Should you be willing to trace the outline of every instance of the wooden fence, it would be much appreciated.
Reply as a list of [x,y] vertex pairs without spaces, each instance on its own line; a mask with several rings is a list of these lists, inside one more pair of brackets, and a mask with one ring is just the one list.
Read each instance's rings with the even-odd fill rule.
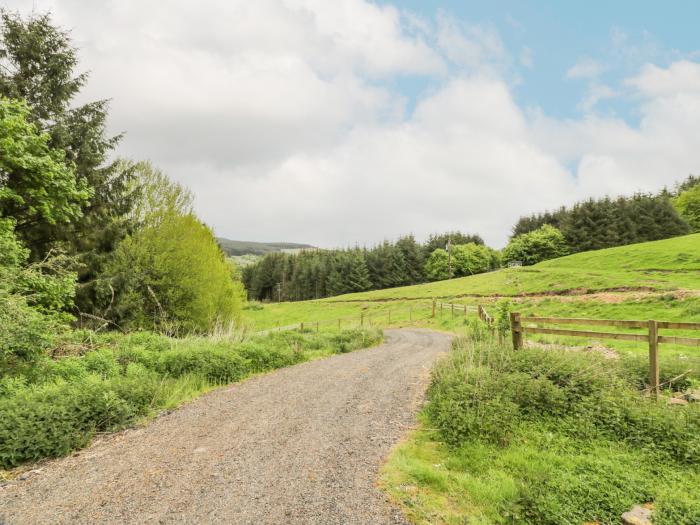
[[281,325],[256,332],[258,336],[278,331],[298,330],[312,330],[319,331],[321,327],[343,328],[354,327],[371,327],[389,325],[397,321],[401,322],[406,321],[410,322],[427,319],[435,316],[436,304],[433,300],[433,303],[415,303],[403,308],[397,308],[385,310],[362,310],[356,315],[330,319],[305,321],[287,325]]
[[471,312],[475,313],[492,328],[493,320],[482,306],[476,306],[451,303],[444,303],[433,300],[429,303],[414,303],[404,308],[397,308],[386,310],[362,310],[356,315],[333,319],[304,321],[283,326],[281,325],[257,332],[258,335],[263,335],[271,332],[293,330],[297,329],[304,330],[310,329],[319,331],[320,327],[329,326],[340,329],[344,327],[367,327],[389,325],[397,321],[406,321],[411,322],[450,315],[453,319],[457,316],[466,316]]
[[432,304],[432,317],[438,316],[443,317],[445,311],[449,312],[453,319],[457,313],[458,316],[462,314],[466,317],[469,312],[477,312],[479,307],[475,306],[451,303],[446,303],[438,302],[434,300]]
[[[545,334],[575,337],[624,340],[648,343],[649,351],[649,382],[652,392],[658,393],[660,388],[659,379],[659,344],[673,344],[700,347],[700,338],[683,337],[666,335],[660,335],[659,330],[700,330],[700,323],[655,321],[619,320],[576,318],[538,317],[536,316],[524,317],[520,313],[512,312],[510,318],[513,346],[516,351],[523,348],[525,334]],[[608,326],[631,329],[642,329],[647,333],[611,332],[605,332],[533,326],[542,324],[590,326]]]

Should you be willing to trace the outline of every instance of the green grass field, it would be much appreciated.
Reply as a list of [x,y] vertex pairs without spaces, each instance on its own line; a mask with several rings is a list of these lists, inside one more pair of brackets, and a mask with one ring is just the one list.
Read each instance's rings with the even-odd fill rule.
[[[338,296],[322,300],[275,304],[252,304],[245,313],[257,330],[273,329],[303,322],[314,326],[317,321],[320,329],[336,326],[339,318],[343,327],[359,324],[363,311],[365,324],[382,325],[396,325],[411,324],[461,333],[468,322],[460,311],[453,318],[451,311],[438,312],[435,319],[430,318],[432,299],[474,306],[480,304],[492,309],[496,302],[505,298],[512,302],[512,309],[529,315],[649,320],[700,322],[700,233],[676,238],[578,254],[545,262],[529,267],[504,269],[474,276],[412,286]],[[605,345],[625,351],[645,351],[645,344],[605,340]],[[700,355],[700,350],[687,347],[664,346],[663,351],[673,354]],[[535,341],[558,343],[588,344],[585,340],[540,336]],[[699,335],[679,332],[673,335]]]

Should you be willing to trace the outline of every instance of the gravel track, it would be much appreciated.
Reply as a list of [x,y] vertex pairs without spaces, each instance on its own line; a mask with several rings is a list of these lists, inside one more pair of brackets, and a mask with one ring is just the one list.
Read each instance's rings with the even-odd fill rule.
[[72,456],[45,464],[40,471],[0,487],[0,523],[14,524],[122,524],[160,523],[277,525],[284,524],[404,524],[404,519],[375,486],[378,470],[394,444],[412,426],[427,384],[429,369],[435,358],[449,348],[450,336],[419,330],[387,330],[384,345],[294,366],[216,390],[142,428],[114,434]]

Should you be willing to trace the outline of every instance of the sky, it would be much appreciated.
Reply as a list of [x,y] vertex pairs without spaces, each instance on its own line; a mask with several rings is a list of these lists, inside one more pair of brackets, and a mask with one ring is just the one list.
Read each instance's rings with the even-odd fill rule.
[[512,1],[225,0],[193,1],[117,0],[4,0],[5,7],[25,13],[51,11],[56,23],[70,30],[80,53],[80,67],[91,74],[80,101],[111,98],[110,132],[126,132],[116,154],[138,160],[148,160],[194,192],[196,212],[219,236],[241,240],[306,242],[321,247],[368,245],[412,232],[421,241],[430,233],[451,230],[479,233],[493,247],[503,247],[517,218],[523,215],[555,208],[586,198],[658,190],[700,171],[700,46],[695,25],[700,16],[700,1]]

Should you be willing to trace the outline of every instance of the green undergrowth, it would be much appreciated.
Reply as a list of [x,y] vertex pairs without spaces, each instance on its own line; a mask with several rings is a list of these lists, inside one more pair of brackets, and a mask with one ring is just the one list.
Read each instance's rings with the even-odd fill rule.
[[[482,342],[460,337],[450,355],[435,366],[420,429],[394,451],[383,472],[382,485],[400,503],[413,522],[421,524],[477,524],[580,525],[584,523],[619,524],[621,514],[637,504],[654,503],[654,524],[697,525],[700,519],[700,405],[668,406],[668,391],[658,401],[644,394],[646,368],[643,358],[632,355],[610,360],[594,352],[559,351],[530,348],[516,353],[485,337]],[[673,389],[697,388],[698,375],[687,375]],[[684,364],[680,359],[668,358],[665,368],[681,370]]]
[[251,375],[334,354],[371,346],[381,341],[382,335],[378,330],[353,330],[331,332],[291,331],[260,336],[244,341],[232,341],[195,338],[174,339],[150,333],[96,335],[77,332],[62,346],[87,350],[84,354],[55,359],[43,358],[37,362],[6,369],[0,379],[0,467],[7,468],[48,457],[63,456],[89,443],[95,433],[116,430],[153,416],[163,409],[170,409],[218,386],[241,380]]

